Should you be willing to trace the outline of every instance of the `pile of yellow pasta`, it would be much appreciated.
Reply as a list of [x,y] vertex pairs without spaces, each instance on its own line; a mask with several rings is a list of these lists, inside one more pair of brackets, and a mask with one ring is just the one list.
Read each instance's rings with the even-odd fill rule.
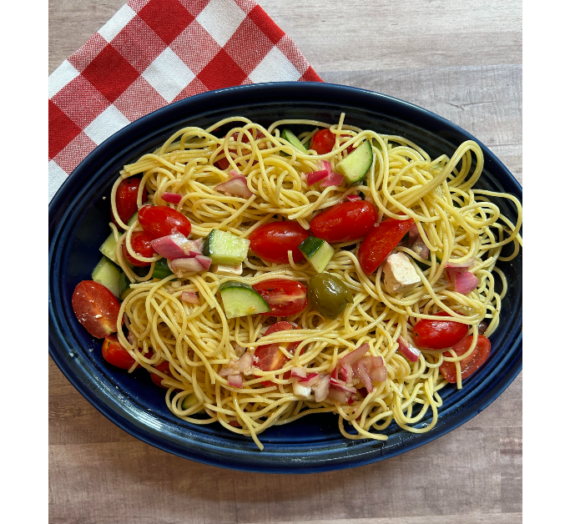
[[[417,145],[405,139],[344,125],[344,114],[337,124],[299,120],[278,121],[265,128],[243,117],[225,119],[204,130],[193,126],[179,130],[159,149],[124,168],[116,182],[111,199],[116,219],[115,192],[122,178],[142,175],[138,204],[142,206],[143,186],[147,189],[151,203],[165,205],[160,196],[167,191],[183,195],[176,208],[192,222],[192,238],[205,237],[213,227],[247,238],[256,228],[279,217],[297,221],[307,230],[314,214],[345,200],[346,195],[360,193],[377,207],[381,219],[406,214],[420,224],[420,233],[431,254],[431,267],[421,273],[421,283],[405,293],[393,297],[385,291],[380,270],[368,277],[361,269],[357,258],[358,244],[335,244],[335,253],[326,270],[342,279],[353,293],[354,301],[337,320],[325,320],[310,304],[302,313],[286,319],[299,325],[299,330],[280,332],[261,338],[276,318],[257,315],[226,320],[218,289],[228,278],[204,271],[178,280],[174,274],[162,280],[150,280],[155,262],[144,277],[137,276],[122,258],[122,245],[125,241],[130,254],[140,258],[130,247],[130,235],[140,227],[137,221],[123,231],[113,226],[117,243],[117,257],[133,288],[122,304],[120,318],[125,314],[128,338],[118,329],[119,339],[141,366],[160,376],[167,387],[166,404],[175,415],[193,424],[219,423],[232,432],[251,436],[262,450],[259,435],[270,426],[286,424],[314,413],[337,413],[340,431],[347,439],[388,439],[382,432],[392,421],[414,433],[428,432],[436,423],[442,402],[438,392],[447,383],[438,371],[443,360],[458,361],[469,356],[475,347],[479,323],[487,321],[486,336],[496,329],[507,282],[495,262],[514,259],[520,249],[521,205],[512,195],[474,189],[484,164],[480,147],[473,141],[462,143],[451,159],[444,155],[433,159]],[[388,371],[387,381],[374,384],[374,392],[349,406],[326,401],[315,403],[298,398],[283,374],[295,366],[329,373],[340,358],[366,342],[371,346],[370,354],[383,357]],[[441,352],[424,352],[413,365],[398,352],[398,337],[406,334],[419,319],[430,318],[441,309],[469,326],[474,339],[471,350],[461,357],[444,357]],[[305,174],[321,169],[321,160],[331,161],[333,171],[351,145],[356,147],[366,139],[373,144],[374,161],[363,184],[319,189],[307,186]],[[283,368],[274,372],[257,371],[245,377],[242,390],[228,386],[227,378],[219,375],[223,366],[261,345],[279,341],[283,349],[292,341],[302,342]],[[284,278],[306,283],[315,272],[309,264],[283,264],[269,264],[249,253],[242,276],[230,278],[253,284],[267,279]],[[298,138],[308,146],[314,132],[327,127],[336,135],[336,145],[330,154],[302,153],[280,137],[280,127],[299,124],[315,128]],[[475,257],[474,273],[480,279],[478,288],[466,296],[452,290],[443,270],[447,261],[459,262]],[[231,168],[243,174],[253,195],[248,199],[221,194],[213,187],[228,180]],[[516,224],[511,223],[490,199],[499,197],[512,200],[519,212]],[[191,305],[181,301],[182,291],[197,292],[201,305]],[[230,123],[234,128],[221,139],[213,131]],[[152,367],[164,361],[168,361],[172,377]],[[231,163],[225,171],[214,164],[224,157]],[[422,260],[412,249],[397,247],[412,258]],[[503,246],[513,243],[508,256],[500,257]],[[430,424],[417,424],[431,413]],[[266,388],[262,383],[269,380],[277,385]],[[345,422],[356,430],[356,434],[345,429]],[[440,264],[434,255],[437,251],[443,259]]]

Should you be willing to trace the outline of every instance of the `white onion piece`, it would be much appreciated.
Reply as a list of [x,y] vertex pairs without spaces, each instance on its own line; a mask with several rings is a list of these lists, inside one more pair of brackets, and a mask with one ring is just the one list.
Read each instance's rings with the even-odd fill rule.
[[310,387],[314,386],[318,383],[320,378],[318,373],[309,373],[305,379],[298,380],[300,384],[306,387]]
[[232,375],[228,376],[228,382],[229,386],[237,388],[243,388],[243,379],[242,375],[238,374],[239,375]]
[[330,390],[330,382],[331,378],[330,375],[325,375],[320,378],[319,385],[315,388],[315,398],[316,402],[321,402],[326,399],[329,394]]
[[369,373],[369,375],[372,381],[379,382],[384,382],[387,378],[387,369],[384,365],[383,367],[374,369]]
[[173,260],[169,264],[170,268],[178,277],[182,277],[184,272],[198,272],[203,270],[204,268],[201,262],[196,258],[182,258]]
[[299,378],[303,379],[307,377],[307,373],[306,369],[298,367],[295,367],[291,369],[291,377],[294,378]]
[[293,384],[293,388],[294,394],[303,398],[308,399],[311,397],[312,391],[310,387],[307,387],[302,385],[298,382],[294,382]]

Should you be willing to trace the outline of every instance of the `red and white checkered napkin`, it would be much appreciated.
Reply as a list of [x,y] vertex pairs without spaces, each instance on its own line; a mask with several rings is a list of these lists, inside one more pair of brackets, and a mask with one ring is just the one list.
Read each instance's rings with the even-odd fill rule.
[[68,175],[100,143],[127,124],[165,105],[202,92],[230,86],[276,81],[317,81],[321,80],[291,40],[253,0],[130,0],[82,47],[59,66],[49,78],[49,196],[50,200]]

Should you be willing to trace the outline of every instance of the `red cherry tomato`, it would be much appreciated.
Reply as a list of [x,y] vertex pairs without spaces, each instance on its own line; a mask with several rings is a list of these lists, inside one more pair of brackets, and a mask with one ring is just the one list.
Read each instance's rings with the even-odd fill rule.
[[372,230],[365,238],[359,248],[358,258],[363,271],[368,275],[374,272],[398,244],[413,225],[414,223],[413,219],[403,220],[399,220],[388,218]]
[[351,241],[365,236],[373,229],[378,217],[377,211],[370,202],[362,201],[354,201],[338,204],[324,211],[315,217],[310,224],[311,230],[316,237],[324,240],[330,243]]
[[262,314],[268,316],[288,316],[296,314],[302,311],[308,305],[307,291],[304,285],[298,282],[282,279],[274,279],[261,282],[252,286],[264,299],[270,307],[270,311]]
[[[484,336],[478,336],[477,344],[472,354],[467,358],[460,362],[461,374],[462,380],[467,378],[480,368],[489,357],[491,348],[490,340]],[[456,383],[457,379],[456,364],[452,362],[443,362],[440,367],[440,371],[447,381],[451,383]],[[473,337],[474,336],[470,335],[451,348],[460,356],[467,352],[472,343]],[[443,356],[450,357],[451,352],[445,352]]]
[[311,149],[315,150],[317,154],[322,155],[331,152],[335,144],[336,135],[328,129],[322,129],[315,134],[312,138],[311,145]]
[[[131,238],[131,246],[136,253],[144,257],[149,258],[155,254],[151,244],[151,238],[145,231],[137,231],[132,233]],[[122,244],[122,252],[123,256],[132,266],[143,267],[150,266],[152,262],[143,262],[134,258],[129,254],[125,243]]]
[[[434,320],[422,319],[413,327],[412,337],[416,348],[426,350],[440,350],[450,348],[459,342],[467,336],[469,329],[467,325],[451,320],[444,320],[438,321]],[[438,316],[450,318],[446,312],[443,311],[436,314]]]
[[[118,186],[116,194],[116,205],[119,218],[126,224],[131,217],[137,212],[137,196],[141,180],[137,178],[129,178],[123,180]],[[147,191],[145,187],[143,191],[143,196],[142,201],[145,202],[147,198]],[[114,216],[112,216],[112,221],[117,225],[118,225]]]
[[[274,343],[260,346],[256,349],[254,355],[254,365],[263,371],[273,371],[282,368],[288,359],[279,349],[280,343]],[[269,327],[264,336],[281,331],[287,330],[298,329],[292,324],[285,321],[280,321]],[[301,341],[287,344],[287,351],[293,354]],[[267,388],[275,384],[271,381],[265,381],[261,383]],[[284,374],[284,379],[290,378],[290,372]]]
[[78,320],[93,337],[98,338],[103,338],[117,331],[117,323],[120,307],[120,305],[116,297],[103,285],[90,280],[86,280],[79,283],[75,289],[72,298],[72,306],[75,314]]
[[139,222],[142,228],[153,240],[176,233],[180,233],[186,237],[190,236],[191,228],[191,223],[183,214],[176,210],[167,206],[152,206],[144,206],[140,209],[138,217]]
[[[169,363],[165,361],[153,367],[157,370],[168,376],[172,377],[172,374],[170,370]],[[156,385],[165,389],[168,389],[169,386],[164,386],[162,383],[163,378],[154,373],[151,373],[151,379]]]
[[304,257],[298,247],[309,235],[297,222],[289,221],[284,222],[275,222],[261,226],[252,233],[249,238],[250,242],[250,249],[258,256],[266,261],[276,263],[288,263],[288,251],[292,251],[294,261],[299,262],[303,261]]
[[123,369],[130,369],[136,361],[120,343],[116,335],[110,335],[105,338],[102,347],[102,356],[105,361],[114,366]]

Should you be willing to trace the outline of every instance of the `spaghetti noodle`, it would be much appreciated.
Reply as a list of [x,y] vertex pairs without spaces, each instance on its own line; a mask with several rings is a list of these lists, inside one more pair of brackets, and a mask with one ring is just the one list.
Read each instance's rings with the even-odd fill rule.
[[[111,200],[118,227],[112,226],[117,243],[116,257],[131,283],[131,291],[121,305],[119,319],[126,318],[127,337],[118,325],[118,339],[136,361],[131,370],[140,365],[163,380],[168,408],[180,418],[193,424],[219,423],[229,431],[250,436],[261,450],[260,434],[271,426],[286,424],[315,413],[337,413],[340,432],[348,439],[388,439],[383,432],[393,420],[408,432],[423,433],[435,427],[442,402],[439,391],[448,383],[439,371],[443,361],[455,363],[458,388],[462,388],[460,363],[475,351],[481,322],[486,321],[485,336],[492,334],[499,325],[501,302],[507,291],[507,280],[495,263],[514,259],[520,250],[521,206],[514,196],[474,188],[483,170],[483,152],[473,140],[461,144],[450,159],[445,154],[433,159],[417,145],[401,137],[385,135],[344,124],[344,114],[337,124],[300,120],[278,121],[266,128],[243,117],[225,119],[205,129],[190,127],[177,131],[159,149],[124,167],[114,186]],[[299,328],[263,336],[269,324],[267,316],[257,315],[226,319],[218,288],[226,281],[235,280],[253,285],[276,277],[306,283],[316,273],[308,262],[295,263],[289,251],[289,264],[271,264],[250,253],[239,277],[225,277],[210,271],[151,280],[158,255],[147,259],[136,253],[131,244],[131,235],[141,227],[136,219],[130,226],[120,220],[115,203],[117,188],[122,179],[142,175],[137,204],[142,207],[145,187],[151,203],[165,205],[162,195],[173,192],[183,197],[174,207],[191,220],[193,237],[205,238],[214,227],[246,239],[261,225],[277,220],[297,221],[306,230],[315,214],[359,194],[377,208],[380,219],[412,217],[430,254],[427,261],[405,244],[395,248],[415,262],[421,281],[405,293],[389,294],[382,279],[382,268],[368,276],[361,268],[358,256],[359,242],[337,243],[325,271],[340,278],[352,292],[353,301],[336,320],[328,320],[310,307],[287,319]],[[344,355],[367,343],[370,355],[382,357],[387,369],[387,380],[375,383],[373,391],[349,405],[327,399],[321,402],[296,396],[289,375],[292,368],[301,367],[320,373],[330,373]],[[420,319],[441,319],[435,314],[444,311],[457,322],[468,326],[473,339],[468,352],[458,356],[454,351],[422,351],[416,362],[410,362],[399,350],[398,338],[407,337]],[[373,146],[373,163],[365,179],[353,186],[308,187],[306,175],[322,168],[321,161],[330,161],[333,172],[349,150],[368,140]],[[220,371],[244,354],[268,343],[279,343],[288,358],[283,368],[267,372],[254,367],[240,388],[232,387]],[[331,153],[301,152],[280,135],[284,125],[303,125],[314,129],[298,137],[307,146],[318,129],[329,128],[336,140]],[[447,262],[459,264],[471,259],[479,285],[466,295],[451,289],[445,270]],[[230,179],[230,169],[245,175],[252,197],[246,198],[220,193],[214,187]],[[499,197],[511,200],[519,212],[514,225],[491,200]],[[139,277],[122,256],[123,242],[132,258],[152,263],[147,273]],[[181,299],[183,292],[197,293],[200,304],[189,304]],[[222,139],[214,134],[216,128],[234,126]],[[292,355],[286,351],[287,343],[300,342]],[[500,255],[506,243],[514,245],[510,255]],[[157,370],[156,365],[168,361],[168,372]],[[417,425],[431,411],[430,424]],[[223,158],[230,165],[224,170],[217,166]],[[353,427],[357,434],[347,431],[345,424]]]

